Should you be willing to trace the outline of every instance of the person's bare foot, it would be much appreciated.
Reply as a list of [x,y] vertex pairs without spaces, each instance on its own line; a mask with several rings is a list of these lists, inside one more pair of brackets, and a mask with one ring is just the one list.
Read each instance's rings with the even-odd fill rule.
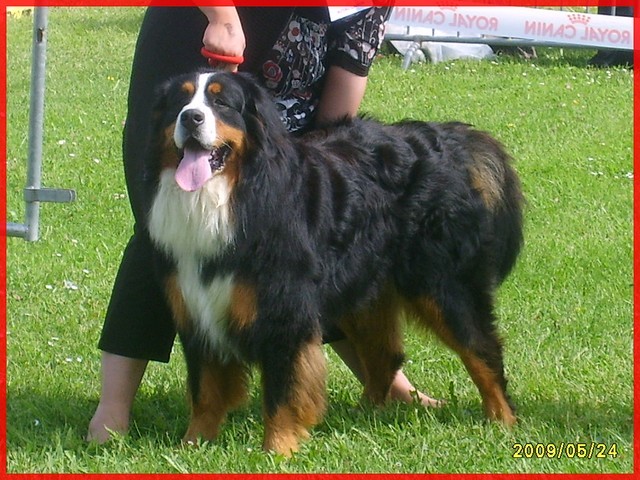
[[123,408],[116,406],[111,407],[100,404],[96,410],[89,424],[88,431],[85,440],[91,442],[101,444],[106,442],[115,434],[125,435],[127,433],[129,424],[129,409],[125,406],[123,412]]
[[113,434],[125,435],[128,429],[130,414],[134,399],[147,365],[148,360],[130,358],[102,351],[101,362],[101,394],[98,406],[89,424],[86,440],[101,444],[109,440]]
[[428,407],[440,407],[446,402],[443,400],[435,399],[417,390],[409,381],[402,371],[403,370],[399,370],[391,385],[390,394],[391,399],[409,404],[419,403],[423,406]]

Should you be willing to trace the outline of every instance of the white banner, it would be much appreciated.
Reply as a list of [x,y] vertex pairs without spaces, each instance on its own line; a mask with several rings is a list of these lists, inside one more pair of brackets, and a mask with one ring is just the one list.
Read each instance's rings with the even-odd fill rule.
[[482,35],[540,41],[553,43],[622,49],[633,49],[633,18],[521,7],[419,7],[394,7],[388,22],[398,26],[424,27],[461,35]]
[[331,22],[333,22],[343,18],[357,13],[361,11],[371,7],[365,6],[343,7],[332,7],[328,7]]

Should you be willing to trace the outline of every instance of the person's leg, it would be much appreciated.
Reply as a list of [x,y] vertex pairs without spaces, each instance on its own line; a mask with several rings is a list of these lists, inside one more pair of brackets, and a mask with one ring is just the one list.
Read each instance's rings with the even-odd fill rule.
[[[148,141],[147,134],[151,120],[156,88],[171,77],[206,65],[206,61],[200,54],[202,33],[206,25],[206,18],[195,8],[151,8],[146,11],[136,46],[129,89],[127,117],[123,137],[123,157],[126,185],[135,221],[134,234],[126,247],[114,285],[98,347],[102,350],[101,391],[99,404],[90,422],[87,439],[102,443],[109,439],[109,431],[124,433],[128,428],[130,412],[137,391],[149,360],[168,361],[175,334],[173,322],[160,285],[154,274],[153,246],[146,231],[146,213],[150,202],[145,188],[144,155]],[[157,60],[161,51],[162,61]]]
[[100,402],[89,424],[89,429],[86,440],[103,443],[109,439],[112,432],[124,434],[128,431],[130,413],[133,402],[147,365],[147,360],[129,358],[103,351],[101,362],[101,373],[102,381]]
[[[444,401],[435,399],[417,390],[405,375],[401,369],[397,371],[391,386],[390,393],[391,399],[409,404],[414,403],[417,399],[423,406],[430,407],[440,407]],[[341,340],[330,343],[331,346],[361,383],[363,380],[362,366],[353,346],[348,340]]]
[[153,260],[149,238],[141,233],[137,233],[131,239],[124,252],[107,311],[98,347],[102,350],[101,365],[101,388],[99,404],[89,424],[87,439],[101,443],[109,439],[109,430],[124,434],[128,428],[130,412],[134,398],[149,360],[168,362],[175,334],[175,329],[161,289],[153,274]]
[[198,8],[178,7],[152,7],[147,10],[140,29],[132,65],[127,104],[127,113],[123,137],[123,160],[126,185],[135,221],[142,228],[146,228],[146,217],[150,204],[149,193],[146,186],[148,179],[145,172],[145,156],[149,142],[149,135],[154,106],[158,100],[158,88],[172,77],[206,67],[207,62],[200,52],[202,45],[202,36],[207,24],[207,19]]

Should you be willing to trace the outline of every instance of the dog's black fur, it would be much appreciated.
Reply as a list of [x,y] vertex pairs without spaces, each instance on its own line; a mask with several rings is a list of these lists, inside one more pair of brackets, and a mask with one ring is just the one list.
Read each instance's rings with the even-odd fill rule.
[[[208,77],[189,75],[171,81],[160,95],[148,165],[155,205],[164,194],[158,183],[162,171],[176,169],[182,152],[170,140],[173,124],[181,124],[180,111],[192,99],[199,80],[208,82],[201,108],[211,108],[219,133],[219,143],[231,148],[220,172],[231,191],[227,204],[230,239],[215,241],[223,247],[188,253],[200,266],[196,282],[205,287],[216,279],[231,278],[230,294],[221,319],[196,319],[187,297],[175,241],[164,237],[164,227],[149,228],[164,258],[162,270],[186,355],[193,413],[186,439],[214,437],[227,410],[237,405],[244,394],[245,365],[256,364],[262,371],[266,429],[264,447],[288,454],[322,416],[324,405],[323,357],[319,352],[322,336],[342,332],[353,345],[364,368],[366,397],[376,403],[385,402],[393,376],[403,359],[399,312],[433,332],[460,355],[482,395],[487,416],[511,424],[516,420],[506,392],[501,343],[497,335],[493,308],[495,289],[513,268],[522,243],[522,193],[508,154],[494,138],[465,124],[410,121],[387,125],[365,118],[346,120],[297,138],[285,131],[271,98],[251,77],[241,74],[213,73]],[[225,337],[212,342],[194,325],[220,321]],[[163,225],[186,221],[182,218],[163,218]],[[204,189],[179,195],[207,195]],[[198,215],[217,215],[214,207]],[[155,218],[168,213],[159,207]]]

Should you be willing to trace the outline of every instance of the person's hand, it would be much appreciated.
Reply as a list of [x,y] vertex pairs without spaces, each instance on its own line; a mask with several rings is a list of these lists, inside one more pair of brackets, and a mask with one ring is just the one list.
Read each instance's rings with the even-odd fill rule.
[[[221,55],[235,57],[242,57],[246,46],[245,38],[241,23],[235,7],[202,7],[201,10],[205,15],[209,22],[203,37],[203,46],[209,51]],[[237,71],[239,65],[220,62],[217,66],[232,71]]]

